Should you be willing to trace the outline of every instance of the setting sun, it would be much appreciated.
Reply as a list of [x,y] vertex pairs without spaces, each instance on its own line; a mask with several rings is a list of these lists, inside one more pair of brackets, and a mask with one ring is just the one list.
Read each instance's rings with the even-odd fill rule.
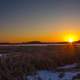
[[66,35],[65,36],[65,41],[68,42],[72,43],[73,42],[78,41],[78,36],[73,34],[68,34]]
[[69,38],[68,42],[70,42],[71,43],[75,41],[73,38]]

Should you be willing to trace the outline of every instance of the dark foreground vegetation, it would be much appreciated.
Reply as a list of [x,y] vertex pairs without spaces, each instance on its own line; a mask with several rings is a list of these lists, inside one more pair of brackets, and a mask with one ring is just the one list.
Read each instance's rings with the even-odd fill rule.
[[[0,80],[24,80],[24,76],[27,75],[31,74],[31,73],[36,71],[39,70],[45,69],[50,70],[56,70],[56,68],[63,65],[77,63],[79,64],[80,62],[80,46],[74,45],[53,45],[51,46],[1,46],[0,49]],[[77,69],[80,69],[80,65],[79,66],[78,64]]]

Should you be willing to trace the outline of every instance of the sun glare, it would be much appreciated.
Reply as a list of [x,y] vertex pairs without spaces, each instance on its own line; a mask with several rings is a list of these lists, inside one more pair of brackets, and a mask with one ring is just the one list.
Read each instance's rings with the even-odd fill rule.
[[75,35],[66,35],[65,37],[65,41],[69,42],[70,43],[74,43],[72,42],[78,41],[78,37]]
[[68,42],[70,42],[71,43],[75,41],[73,38],[69,38]]

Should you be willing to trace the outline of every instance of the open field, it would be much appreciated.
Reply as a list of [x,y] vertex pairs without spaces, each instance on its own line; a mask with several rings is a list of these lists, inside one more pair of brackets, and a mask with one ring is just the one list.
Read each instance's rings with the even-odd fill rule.
[[[67,71],[80,71],[80,46],[78,45],[50,45],[48,46],[0,46],[0,78],[1,78],[0,80],[25,80],[23,76],[23,75],[27,75],[32,74],[32,73],[37,71],[38,70],[56,70],[60,72]],[[75,63],[78,65],[74,68],[68,69],[57,69],[58,67],[71,64],[74,64]]]

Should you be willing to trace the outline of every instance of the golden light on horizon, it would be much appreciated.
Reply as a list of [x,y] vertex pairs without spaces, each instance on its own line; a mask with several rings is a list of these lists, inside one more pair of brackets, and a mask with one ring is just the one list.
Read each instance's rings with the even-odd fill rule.
[[77,35],[72,34],[68,34],[64,36],[66,37],[63,39],[67,42],[70,42],[71,43],[79,40]]

